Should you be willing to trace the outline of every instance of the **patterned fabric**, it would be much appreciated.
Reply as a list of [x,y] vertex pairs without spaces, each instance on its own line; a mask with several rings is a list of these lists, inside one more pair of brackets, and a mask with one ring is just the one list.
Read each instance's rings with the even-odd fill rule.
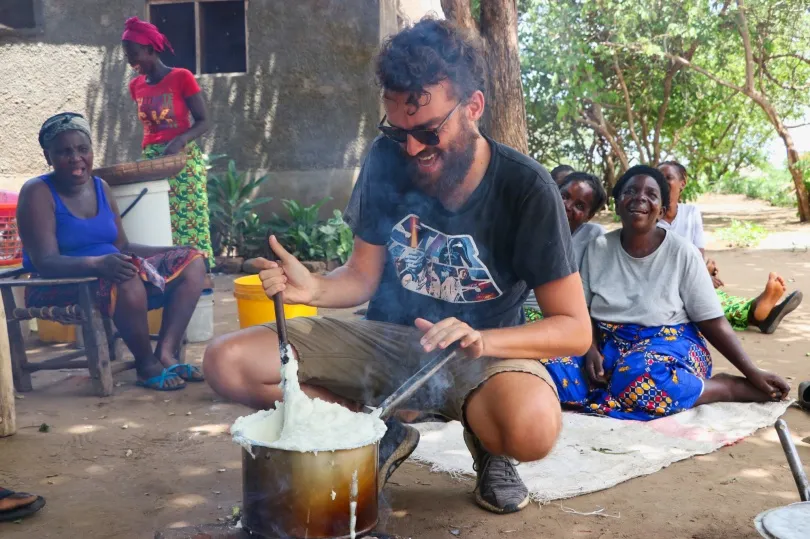
[[611,324],[599,322],[598,327],[598,347],[604,357],[603,368],[608,381],[606,387],[589,388],[584,356],[555,358],[548,360],[541,360],[554,380],[563,404],[578,411],[619,418],[645,421],[673,414],[693,407],[703,391],[704,381],[711,376],[712,362],[706,343],[694,323],[650,328],[628,324]]
[[747,329],[749,325],[749,317],[755,300],[729,295],[720,289],[716,289],[716,293],[721,303],[725,317],[736,331],[743,331]]
[[543,316],[541,310],[537,308],[525,305],[523,306],[527,321],[528,322],[533,322],[538,321],[543,319]]
[[[170,187],[169,193],[173,242],[174,246],[189,246],[201,251],[205,256],[211,269],[215,264],[210,233],[210,218],[206,185],[207,177],[205,162],[201,149],[194,141],[185,146],[189,156],[186,167],[176,176],[168,179]],[[154,144],[144,147],[143,158],[154,158],[162,156],[165,145]]]
[[[149,310],[163,307],[165,285],[176,277],[194,260],[203,256],[199,251],[187,247],[183,247],[149,257],[145,259],[129,254],[139,271],[138,275],[147,286],[148,300],[148,306]],[[79,304],[78,287],[74,286],[43,286],[41,287],[27,287],[25,299],[27,307],[36,307],[55,306],[63,307]],[[105,279],[99,279],[95,299],[101,311],[109,316],[114,316],[117,291],[117,284]]]

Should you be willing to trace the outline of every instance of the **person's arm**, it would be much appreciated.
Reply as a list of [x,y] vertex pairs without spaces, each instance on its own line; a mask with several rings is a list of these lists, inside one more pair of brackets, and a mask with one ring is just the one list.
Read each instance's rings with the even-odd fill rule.
[[739,340],[736,336],[728,321],[723,316],[698,322],[696,324],[705,338],[745,376],[759,370],[744,350]]
[[[25,249],[38,273],[46,278],[98,277],[111,272],[102,266],[105,257],[73,257],[60,254],[56,236],[56,225],[54,200],[47,185],[41,180],[35,179],[27,182],[21,190],[17,210],[17,219],[20,236]],[[134,266],[122,261],[120,271],[127,273],[131,270],[134,276]]]
[[311,304],[316,307],[331,308],[348,308],[357,306],[369,301],[379,285],[385,263],[386,251],[385,246],[370,244],[356,236],[353,250],[346,264],[325,275],[314,275],[315,287]]
[[577,272],[568,276],[542,285],[534,289],[544,319],[532,323],[519,326],[482,331],[485,355],[500,358],[517,358],[538,359],[572,355],[583,355],[589,348],[592,341],[592,331],[589,314],[584,299],[580,277]]
[[183,134],[179,136],[184,146],[190,142],[195,140],[210,130],[210,123],[207,116],[207,112],[202,92],[185,98],[186,105],[189,109],[194,120],[194,122],[190,129]]
[[195,140],[210,130],[210,124],[208,120],[205,103],[202,92],[193,74],[182,69],[177,90],[183,97],[184,101],[194,120],[193,125],[185,132],[177,136],[168,144],[164,150],[164,155],[169,155],[178,153],[189,143]]
[[746,353],[728,321],[723,316],[696,323],[703,336],[736,368],[756,387],[776,400],[780,400],[786,398],[790,390],[789,384],[779,376],[761,369],[754,363]]
[[288,304],[302,304],[325,308],[348,308],[362,304],[369,300],[376,290],[381,278],[386,255],[385,246],[371,244],[358,237],[355,238],[353,251],[346,264],[324,276],[313,274],[291,254],[282,247],[275,236],[271,236],[270,245],[279,262],[258,258],[255,264],[260,270],[259,276],[267,296],[271,297],[280,292],[284,293],[284,301]]
[[175,249],[177,247],[169,246],[164,247],[150,246],[130,243],[126,235],[122,222],[117,202],[108,184],[103,181],[103,188],[109,204],[115,217],[115,222],[118,234],[115,245],[118,250],[123,253],[129,253],[144,258]]

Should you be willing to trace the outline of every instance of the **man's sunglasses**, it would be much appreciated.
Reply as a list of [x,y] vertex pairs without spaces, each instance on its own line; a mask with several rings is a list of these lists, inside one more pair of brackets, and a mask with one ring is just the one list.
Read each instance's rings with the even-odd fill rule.
[[378,126],[378,128],[385,136],[398,143],[406,143],[409,135],[422,144],[430,146],[436,146],[440,143],[439,132],[445,124],[462,103],[460,101],[448,114],[437,127],[429,129],[415,129],[409,130],[388,125],[384,125],[387,119],[387,115],[383,117]]

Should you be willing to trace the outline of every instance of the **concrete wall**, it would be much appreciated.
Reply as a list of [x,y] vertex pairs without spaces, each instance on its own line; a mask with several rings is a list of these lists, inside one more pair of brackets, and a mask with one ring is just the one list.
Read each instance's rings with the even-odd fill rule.
[[[214,129],[200,142],[207,152],[228,154],[241,170],[271,174],[264,194],[310,202],[332,195],[332,207],[342,207],[347,200],[360,163],[375,133],[380,114],[379,92],[373,81],[372,60],[381,39],[396,29],[396,0],[250,0],[248,10],[248,74],[199,76]],[[33,0],[41,3],[42,31],[31,36],[0,36],[0,188],[16,188],[26,179],[47,170],[36,140],[41,121],[58,111],[69,110],[85,114],[93,125],[97,167],[138,158],[142,131],[126,86],[134,74],[126,63],[119,43],[123,22],[129,16],[145,17],[145,0]]]

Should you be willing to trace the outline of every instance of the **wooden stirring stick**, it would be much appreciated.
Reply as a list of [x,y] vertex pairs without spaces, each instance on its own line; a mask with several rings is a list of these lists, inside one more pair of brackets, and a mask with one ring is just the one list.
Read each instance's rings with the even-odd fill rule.
[[[272,297],[276,321],[276,326],[279,344],[279,349],[280,359],[282,364],[287,364],[290,359],[288,352],[290,349],[287,334],[287,329],[284,309],[283,292],[280,291]],[[281,264],[280,260],[276,255],[270,246],[270,239],[273,234],[270,228],[266,235],[266,249],[267,259]]]

